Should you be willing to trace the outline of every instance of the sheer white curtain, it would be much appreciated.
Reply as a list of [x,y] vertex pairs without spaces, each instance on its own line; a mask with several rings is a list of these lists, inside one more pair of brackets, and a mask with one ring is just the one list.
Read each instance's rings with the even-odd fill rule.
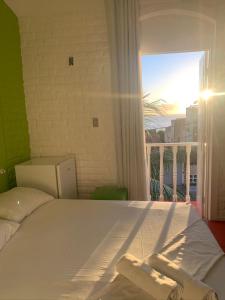
[[128,188],[129,200],[147,200],[146,168],[145,153],[143,119],[140,78],[139,55],[138,27],[139,21],[139,4],[137,0],[105,0],[106,8],[106,14],[109,27],[109,36],[111,51],[111,60],[113,95],[115,118],[115,129],[118,177],[119,184]]

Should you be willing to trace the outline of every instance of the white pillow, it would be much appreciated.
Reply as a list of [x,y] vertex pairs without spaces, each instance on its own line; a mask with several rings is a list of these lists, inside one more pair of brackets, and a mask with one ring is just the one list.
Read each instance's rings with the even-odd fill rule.
[[39,207],[41,205],[55,198],[54,197],[46,193],[33,188],[17,187],[5,192],[0,194],[0,218],[6,219],[17,222],[21,222],[25,217],[32,213],[32,211]]
[[19,223],[11,222],[12,221],[4,220],[0,219],[0,251],[3,247],[14,233],[16,232],[20,225]]

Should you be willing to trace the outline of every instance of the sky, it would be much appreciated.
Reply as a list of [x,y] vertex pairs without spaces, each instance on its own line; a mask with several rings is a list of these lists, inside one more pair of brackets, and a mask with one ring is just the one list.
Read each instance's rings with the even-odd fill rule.
[[151,55],[146,55],[142,56],[142,88],[144,94],[149,93],[152,100],[163,99],[167,104],[167,115],[179,115],[185,114],[185,109],[198,99],[199,91],[199,62],[204,53],[205,52],[187,52],[185,53],[179,53]]

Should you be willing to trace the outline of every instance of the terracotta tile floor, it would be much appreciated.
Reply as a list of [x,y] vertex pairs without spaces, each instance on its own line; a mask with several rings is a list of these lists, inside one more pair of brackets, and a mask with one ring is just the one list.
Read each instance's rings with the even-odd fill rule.
[[225,253],[225,222],[219,221],[210,221],[209,220],[208,225],[215,237],[219,244]]
[[[225,221],[208,221],[208,225],[211,231],[216,239],[223,250],[225,253]],[[192,201],[192,204],[195,208],[196,206],[197,211],[201,214],[201,209],[197,201]]]

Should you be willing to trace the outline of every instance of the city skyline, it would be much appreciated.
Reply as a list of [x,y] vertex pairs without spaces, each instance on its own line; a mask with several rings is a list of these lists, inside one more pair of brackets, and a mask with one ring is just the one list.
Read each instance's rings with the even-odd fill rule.
[[144,129],[146,130],[150,130],[154,129],[159,130],[163,130],[171,126],[172,122],[173,121],[186,118],[187,116],[187,110],[191,108],[192,107],[198,107],[198,105],[196,104],[191,104],[190,106],[186,107],[185,112],[184,114],[177,114],[159,115],[155,115],[149,116],[151,115],[144,116]]

